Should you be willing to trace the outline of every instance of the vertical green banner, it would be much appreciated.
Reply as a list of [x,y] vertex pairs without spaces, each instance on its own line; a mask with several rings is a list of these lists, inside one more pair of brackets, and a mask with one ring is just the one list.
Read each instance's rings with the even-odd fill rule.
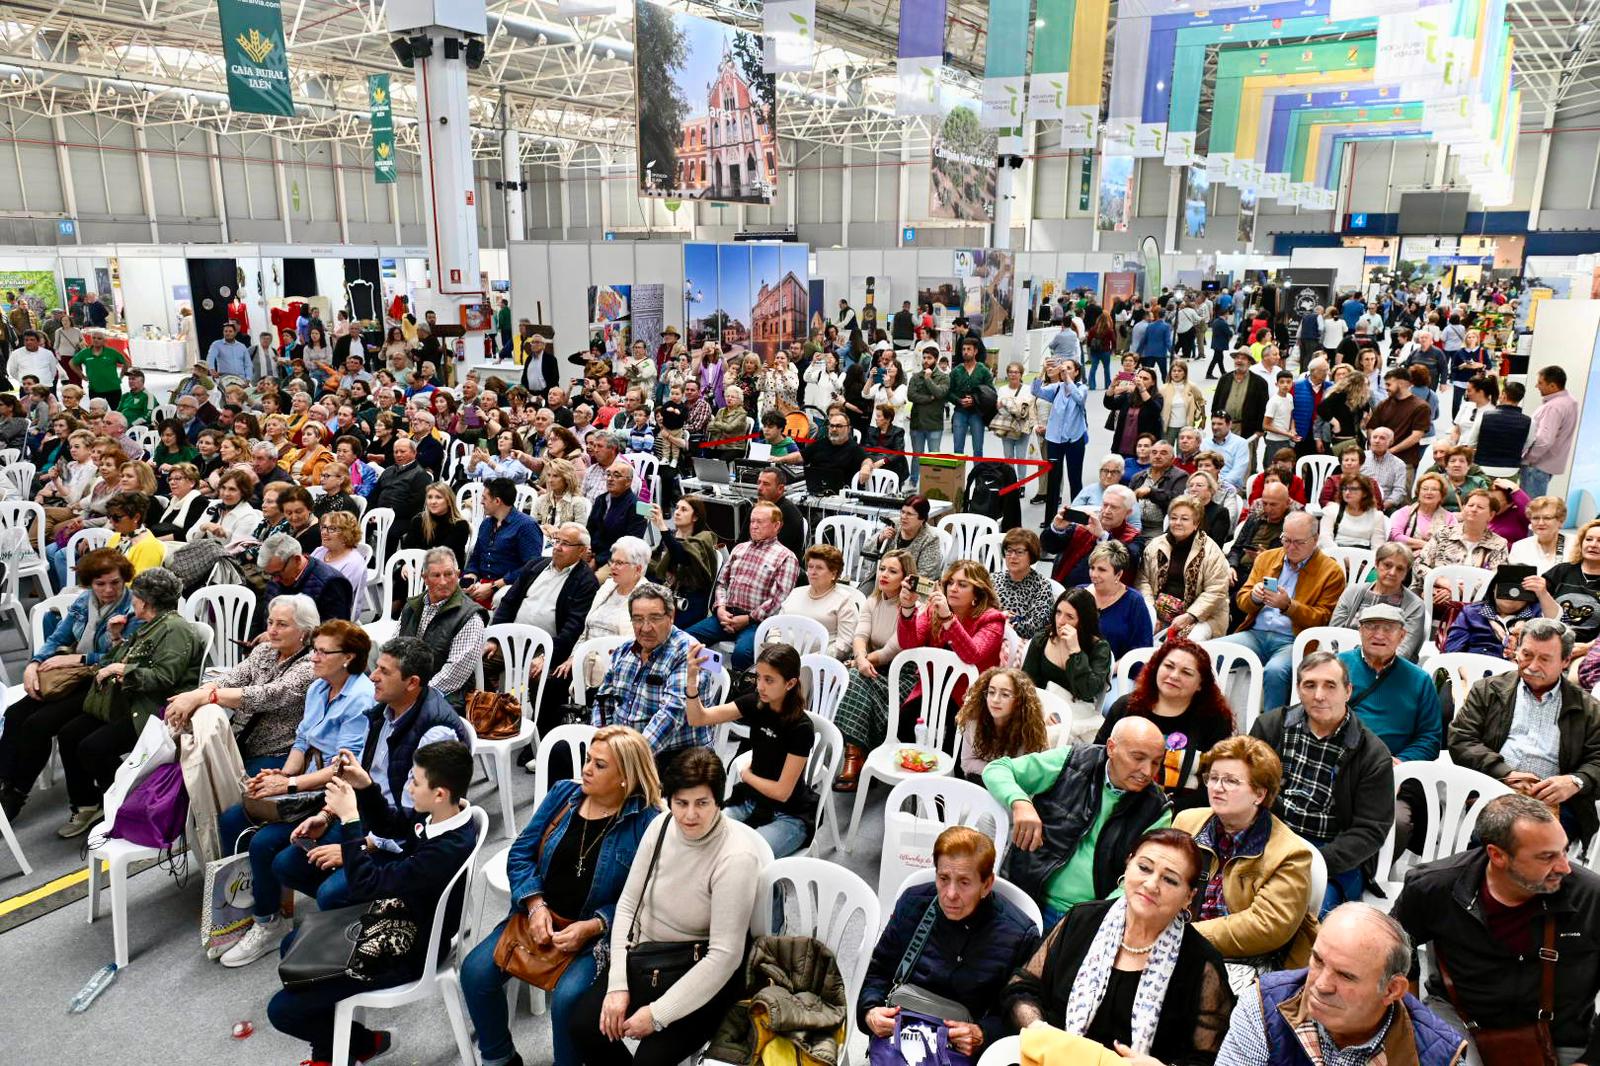
[[279,0],[218,0],[218,12],[231,108],[235,111],[292,117],[294,110]]
[[374,157],[374,182],[380,184],[396,182],[395,142],[390,93],[390,77],[387,73],[368,75],[368,89]]

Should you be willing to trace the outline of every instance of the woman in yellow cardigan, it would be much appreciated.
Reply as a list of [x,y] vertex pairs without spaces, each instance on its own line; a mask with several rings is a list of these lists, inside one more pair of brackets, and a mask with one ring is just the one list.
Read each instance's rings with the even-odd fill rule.
[[279,466],[291,474],[302,487],[319,486],[323,468],[334,460],[334,454],[323,443],[327,430],[319,423],[307,422],[299,434],[300,448],[290,450],[280,457]]

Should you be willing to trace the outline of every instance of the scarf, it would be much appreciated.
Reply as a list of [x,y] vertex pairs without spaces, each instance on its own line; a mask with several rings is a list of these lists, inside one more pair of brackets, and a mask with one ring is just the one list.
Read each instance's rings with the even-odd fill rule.
[[[1063,1029],[1082,1036],[1093,1019],[1105,994],[1127,925],[1127,900],[1119,896],[1108,910],[1086,953],[1072,987],[1066,1008]],[[1136,1055],[1147,1055],[1154,1038],[1166,992],[1176,966],[1187,916],[1182,913],[1161,932],[1147,957],[1146,966],[1138,981],[1131,1021],[1131,1048]]]
[[86,621],[75,650],[78,654],[86,656],[94,652],[96,640],[96,633],[101,618],[105,613],[106,609],[101,606],[91,593],[89,600]]

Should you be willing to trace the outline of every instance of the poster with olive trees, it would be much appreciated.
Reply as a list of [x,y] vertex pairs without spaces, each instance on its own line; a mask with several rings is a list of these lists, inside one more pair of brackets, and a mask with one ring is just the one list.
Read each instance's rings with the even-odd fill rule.
[[980,125],[978,100],[945,94],[946,109],[936,123],[932,145],[930,173],[930,217],[977,222],[993,222],[996,198],[997,135],[995,130]]

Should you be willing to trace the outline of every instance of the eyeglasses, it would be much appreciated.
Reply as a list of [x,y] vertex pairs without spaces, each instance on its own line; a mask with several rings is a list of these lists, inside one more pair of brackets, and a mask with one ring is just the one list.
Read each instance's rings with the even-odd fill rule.
[[663,613],[659,613],[643,616],[631,616],[631,621],[636,625],[658,625],[669,620],[669,616]]
[[1245,782],[1235,777],[1215,774],[1210,774],[1205,777],[1204,782],[1207,786],[1221,791],[1230,792],[1244,787]]
[[559,547],[578,550],[582,549],[587,546],[580,542],[571,542],[559,539],[554,539],[552,543],[554,547]]
[[1295,538],[1280,536],[1280,543],[1286,546],[1302,546],[1314,543],[1316,538]]
[[1013,556],[1022,556],[1028,554],[1027,548],[1019,546],[1010,546],[1003,549],[1003,555],[1008,557]]
[[324,658],[330,656],[344,654],[352,654],[341,649],[326,649],[313,646],[309,653],[312,658]]

